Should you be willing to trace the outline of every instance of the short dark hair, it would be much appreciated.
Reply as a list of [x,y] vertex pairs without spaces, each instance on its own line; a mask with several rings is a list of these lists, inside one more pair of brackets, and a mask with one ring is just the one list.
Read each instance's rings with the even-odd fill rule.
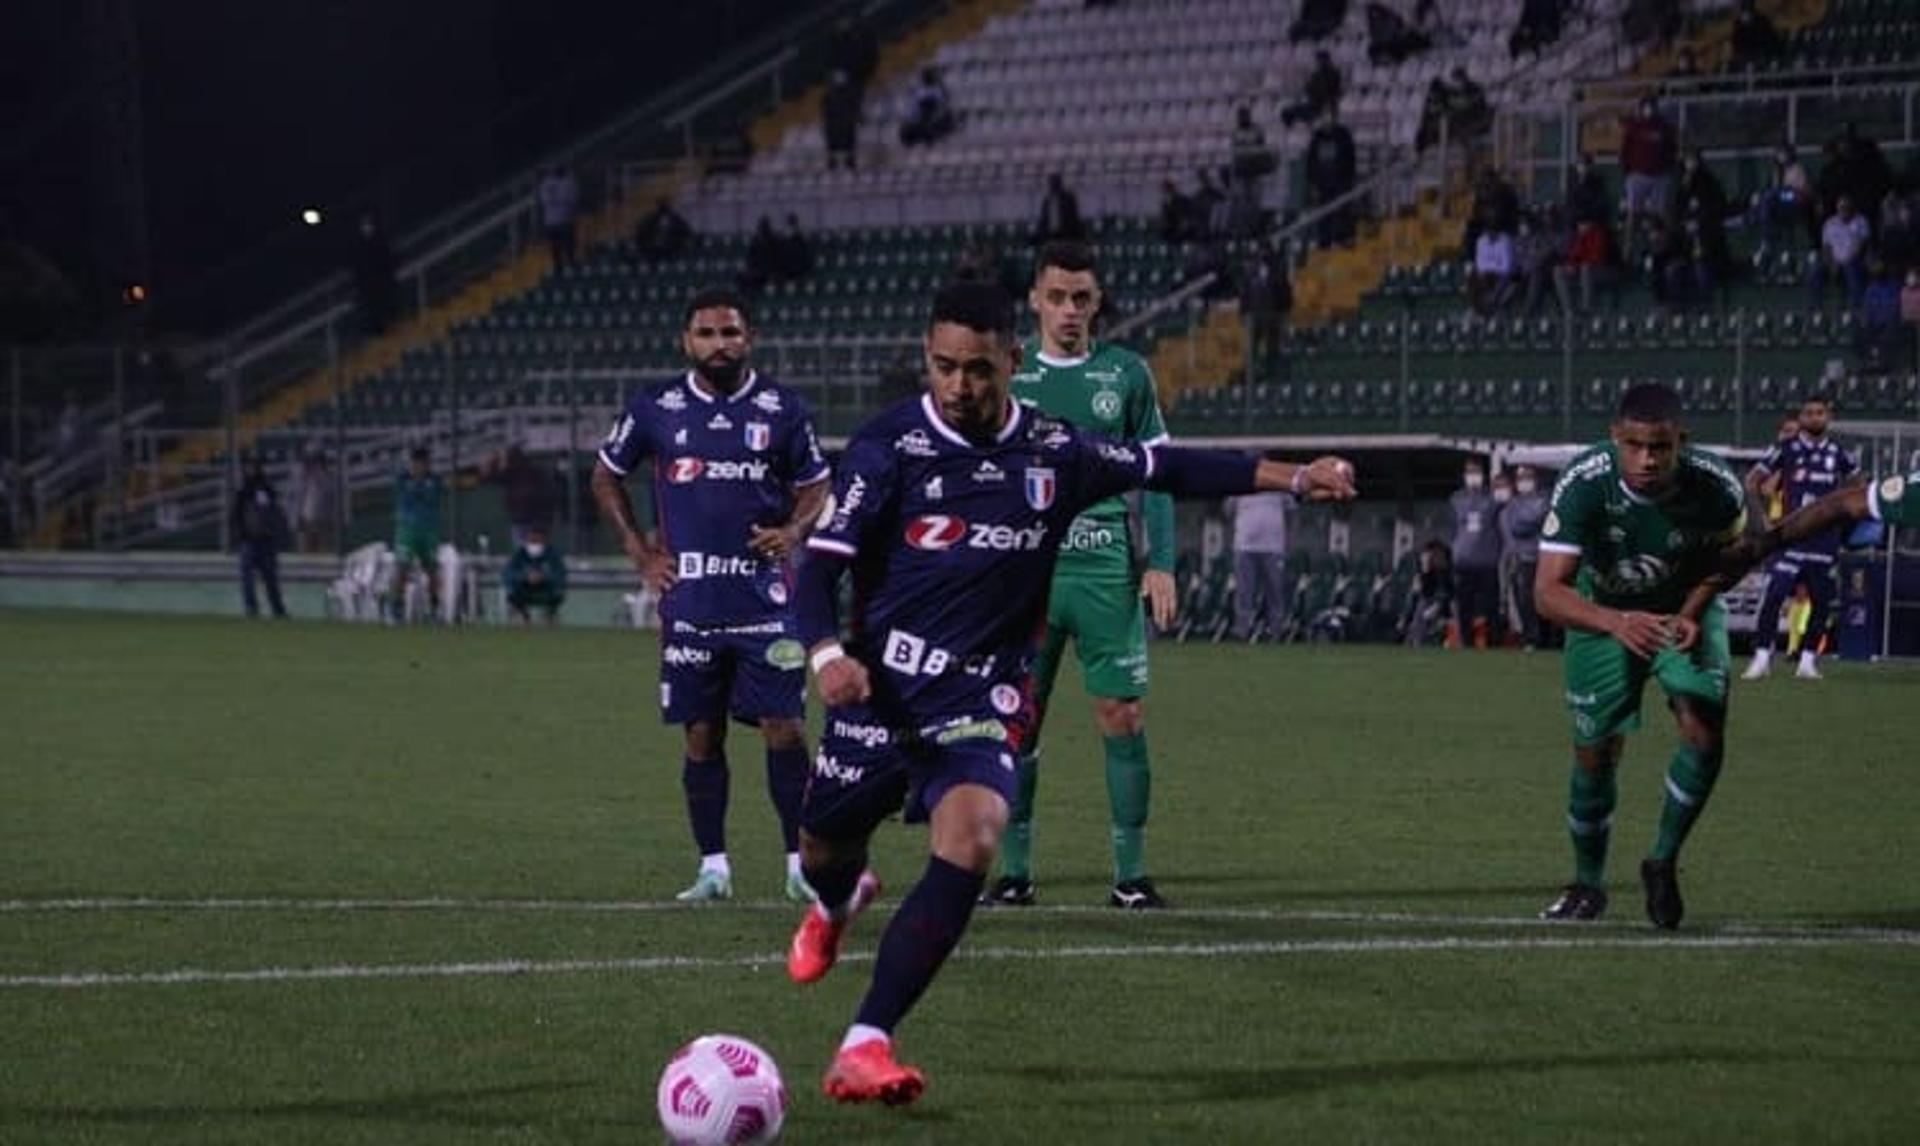
[[1035,264],[1035,280],[1050,266],[1070,273],[1089,272],[1098,277],[1099,272],[1096,257],[1093,250],[1088,244],[1076,240],[1056,239],[1045,243],[1039,250]]
[[729,308],[735,310],[750,328],[752,319],[749,307],[744,297],[738,292],[729,288],[715,287],[701,290],[688,301],[683,318],[683,327],[691,324],[693,318],[699,311],[707,309]]
[[1652,425],[1668,423],[1678,425],[1682,420],[1683,408],[1678,393],[1664,383],[1645,382],[1629,386],[1621,396],[1616,407],[1615,420],[1622,422],[1636,422]]
[[1823,391],[1817,391],[1806,396],[1802,402],[1802,406],[1817,403],[1831,408],[1834,403],[1830,393]]
[[430,461],[431,457],[429,448],[423,445],[416,445],[410,449],[408,455],[410,460],[425,461]]
[[929,327],[943,323],[952,323],[978,332],[998,334],[1011,338],[1015,330],[1012,300],[1006,291],[996,283],[959,281],[941,288],[934,298],[929,320]]

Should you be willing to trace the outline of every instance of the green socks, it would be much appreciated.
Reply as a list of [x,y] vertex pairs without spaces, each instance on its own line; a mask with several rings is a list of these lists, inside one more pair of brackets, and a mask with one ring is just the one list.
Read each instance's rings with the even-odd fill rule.
[[1666,780],[1666,791],[1657,838],[1648,858],[1663,862],[1675,859],[1688,834],[1704,809],[1721,767],[1723,751],[1705,753],[1684,744],[1675,751]]
[[1151,779],[1144,733],[1131,735],[1103,737],[1105,756],[1116,883],[1145,878],[1144,829],[1149,810]]
[[1010,821],[1002,842],[1001,868],[1003,876],[1016,879],[1032,879],[1033,812],[1038,766],[1036,757],[1022,753],[1019,757],[1016,768],[1016,791],[1010,814]]
[[1572,771],[1568,811],[1568,825],[1575,858],[1575,883],[1593,887],[1603,887],[1612,816],[1617,800],[1616,769],[1609,767],[1595,772],[1582,767],[1576,762]]

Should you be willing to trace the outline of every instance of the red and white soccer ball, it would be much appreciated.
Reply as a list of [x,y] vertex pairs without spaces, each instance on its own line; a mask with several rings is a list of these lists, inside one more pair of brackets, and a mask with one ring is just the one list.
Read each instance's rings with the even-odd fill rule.
[[726,1034],[711,1034],[694,1039],[676,1053],[661,1075],[657,1090],[657,1111],[669,1140],[681,1146],[722,1146],[773,1141],[780,1134],[789,1100],[775,1060],[763,1048],[744,1038]]

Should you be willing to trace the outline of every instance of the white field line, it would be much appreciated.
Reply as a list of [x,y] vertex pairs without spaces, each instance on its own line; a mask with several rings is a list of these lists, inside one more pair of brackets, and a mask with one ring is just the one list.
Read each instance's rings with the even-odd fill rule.
[[[1659,950],[1742,950],[1881,946],[1920,947],[1920,934],[1895,933],[1876,938],[1849,936],[1659,936],[1637,939],[1602,936],[1457,938],[1334,939],[1206,944],[1089,945],[1052,948],[992,947],[960,950],[956,957],[971,961],[1019,961],[1243,958],[1343,954],[1351,955],[1431,952]],[[783,962],[783,953],[729,957],[677,956],[559,960],[505,960],[435,964],[345,965],[217,970],[190,968],[144,972],[85,972],[0,976],[0,988],[78,989],[127,986],[171,986],[275,982],[493,977],[721,969],[762,969]],[[850,952],[841,957],[843,963],[871,962],[871,952]]]
[[[798,914],[799,906],[783,900],[735,900],[724,903],[685,903],[672,900],[598,900],[436,897],[380,898],[214,897],[192,898],[132,897],[78,897],[0,900],[0,913],[228,912],[391,913],[430,912],[465,913],[637,913],[740,911]],[[981,911],[975,917],[1016,919],[1037,916],[1087,916],[1105,919],[1274,922],[1474,928],[1517,928],[1559,930],[1576,925],[1583,931],[1643,931],[1646,925],[1634,911],[1626,918],[1573,925],[1526,916],[1254,907],[1174,908],[1163,912],[1126,914],[1104,905],[1043,905]],[[1920,938],[1920,932],[1822,923],[1818,920],[1790,921],[1725,920],[1697,930],[1695,934],[1774,935],[1867,940]]]

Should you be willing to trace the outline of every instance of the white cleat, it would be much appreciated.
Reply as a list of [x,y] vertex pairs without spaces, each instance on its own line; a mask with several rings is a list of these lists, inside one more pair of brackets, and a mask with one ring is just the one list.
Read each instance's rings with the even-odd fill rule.
[[1795,673],[1796,679],[1809,680],[1815,680],[1824,679],[1817,665],[1817,659],[1810,655],[1803,654],[1799,661]]
[[1763,650],[1755,653],[1748,667],[1742,675],[1742,679],[1750,681],[1762,679],[1768,675],[1770,668],[1770,655],[1768,651]]

